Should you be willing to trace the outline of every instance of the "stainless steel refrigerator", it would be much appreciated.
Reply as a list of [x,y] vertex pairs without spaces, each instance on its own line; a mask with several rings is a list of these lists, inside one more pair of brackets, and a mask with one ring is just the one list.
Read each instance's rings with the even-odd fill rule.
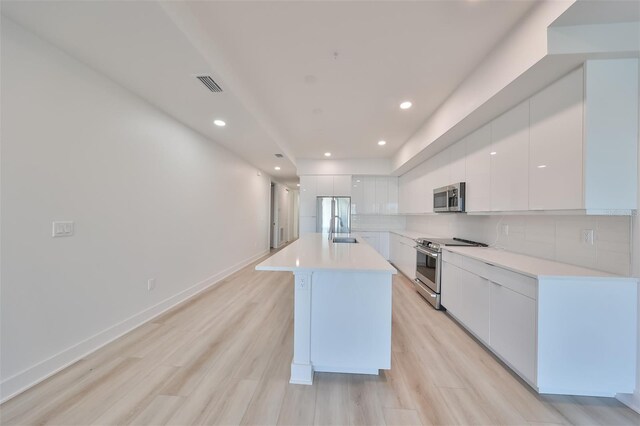
[[349,197],[317,197],[317,217],[316,232],[328,233],[330,229],[331,221],[334,220],[334,232],[339,233],[350,233],[351,223],[350,224],[351,214],[350,208],[351,198]]

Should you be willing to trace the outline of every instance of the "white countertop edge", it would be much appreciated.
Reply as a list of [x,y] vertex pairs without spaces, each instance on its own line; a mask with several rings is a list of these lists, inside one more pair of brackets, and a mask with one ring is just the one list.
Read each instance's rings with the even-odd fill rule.
[[[604,279],[617,280],[633,280],[638,281],[637,278],[618,275],[603,271],[593,270],[579,266],[531,256],[519,253],[502,250],[490,247],[458,247],[453,246],[442,248],[447,251],[483,262],[488,262],[494,265],[510,271],[536,279],[548,280],[553,279],[555,280],[560,279],[577,279],[600,280]],[[583,271],[582,275],[572,273],[564,274],[537,273],[524,269],[518,268],[490,256],[479,256],[469,253],[476,250],[483,250],[493,252],[504,253],[530,259],[533,262],[540,262],[556,264],[560,267],[567,267],[576,270]]]
[[309,268],[297,267],[266,267],[264,266],[260,267],[256,266],[255,270],[262,271],[268,271],[291,272],[297,273],[298,272],[338,272],[361,273],[393,274],[392,275],[397,274],[397,269],[393,268],[383,270],[377,269],[361,269],[351,268],[329,267],[324,268],[322,267]]
[[631,277],[616,275],[614,274],[598,276],[572,275],[550,275],[537,275],[533,277],[543,281],[546,280],[573,280],[578,279],[582,281],[596,281],[605,279],[609,280],[620,281],[624,281],[639,282],[640,278]]

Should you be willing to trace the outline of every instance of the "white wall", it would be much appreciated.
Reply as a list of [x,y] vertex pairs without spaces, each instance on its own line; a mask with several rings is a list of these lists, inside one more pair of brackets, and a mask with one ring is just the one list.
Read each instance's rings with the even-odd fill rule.
[[[33,383],[247,263],[268,251],[269,176],[258,176],[256,169],[225,149],[193,131],[67,55],[3,18],[1,70],[2,111],[1,204],[2,247],[1,270],[1,362],[2,399]],[[51,238],[52,220],[74,220],[76,225],[75,236],[67,238]],[[157,288],[149,293],[147,279],[156,278]]]
[[[632,242],[633,240],[632,253],[632,275],[640,278],[640,173],[638,173],[638,208],[635,212],[632,223],[633,231]],[[640,413],[640,290],[638,293],[638,318],[637,357],[636,382],[636,388],[633,394],[618,395],[618,398],[636,411]],[[638,143],[639,147],[638,152],[638,164],[640,164],[640,123],[638,133]],[[638,77],[640,84],[640,70]],[[638,95],[640,100],[640,88]],[[640,110],[639,112],[639,124],[640,122]]]

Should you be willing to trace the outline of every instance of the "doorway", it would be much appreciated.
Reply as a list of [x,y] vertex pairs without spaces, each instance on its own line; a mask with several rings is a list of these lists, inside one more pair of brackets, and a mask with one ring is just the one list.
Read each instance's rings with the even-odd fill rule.
[[269,231],[270,239],[269,237],[270,245],[271,249],[277,248],[279,244],[278,237],[278,232],[276,232],[278,228],[278,224],[277,211],[276,201],[275,184],[271,181],[270,194],[270,214]]

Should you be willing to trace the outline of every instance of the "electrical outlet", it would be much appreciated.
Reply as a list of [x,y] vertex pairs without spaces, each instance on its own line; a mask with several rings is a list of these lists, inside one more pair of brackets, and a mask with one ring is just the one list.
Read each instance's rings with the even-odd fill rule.
[[582,236],[581,234],[582,243],[586,245],[593,245],[594,243],[594,230],[590,229],[586,229],[582,230]]
[[68,237],[73,236],[74,232],[74,221],[53,221],[52,224],[52,235],[54,238],[59,237]]
[[153,291],[156,287],[156,279],[154,278],[148,280],[148,286],[147,284],[148,290],[149,291]]

